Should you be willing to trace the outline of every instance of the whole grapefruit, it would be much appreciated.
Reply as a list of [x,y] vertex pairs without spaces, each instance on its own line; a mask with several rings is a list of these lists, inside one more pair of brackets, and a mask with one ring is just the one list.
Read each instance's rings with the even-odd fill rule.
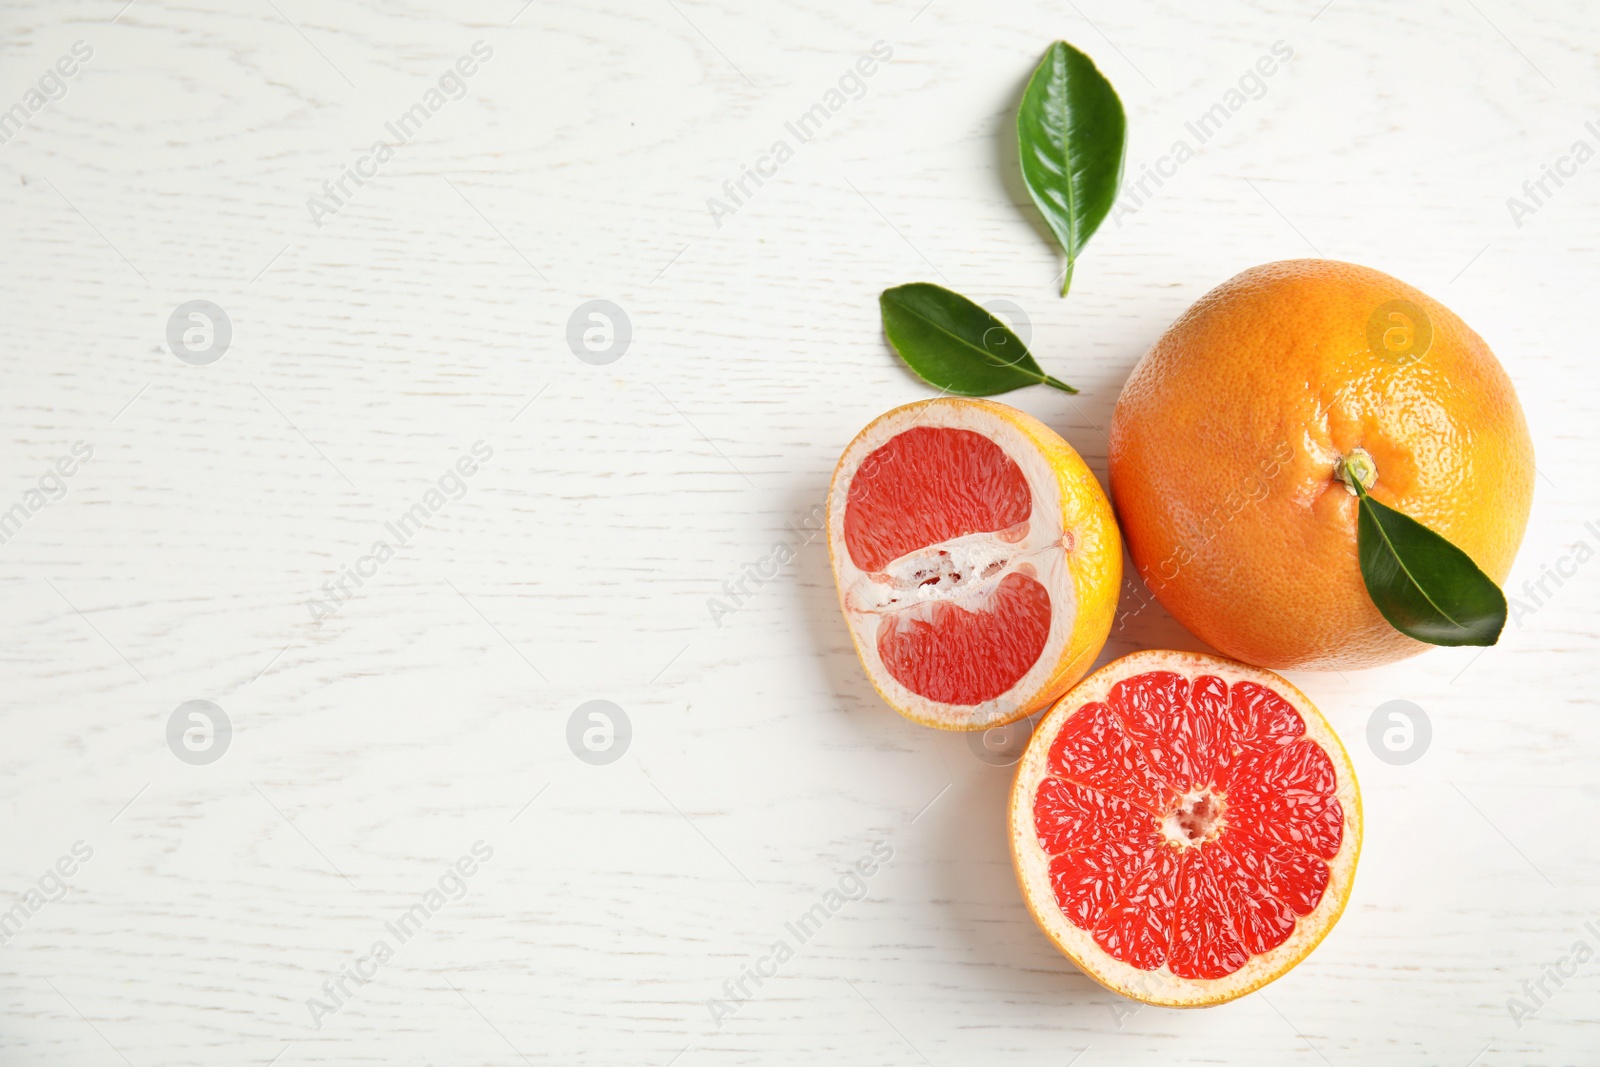
[[1273,669],[1338,669],[1374,666],[1414,655],[1428,646],[1395,631],[1374,606],[1364,585],[1357,553],[1357,497],[1338,475],[1344,458],[1357,456],[1373,497],[1432,528],[1463,550],[1498,584],[1504,581],[1522,537],[1531,503],[1535,472],[1532,444],[1512,383],[1486,343],[1447,308],[1402,281],[1368,268],[1326,259],[1269,263],[1243,272],[1203,296],[1170,327],[1136,366],[1115,407],[1110,448],[1111,493],[1134,563],[1155,597],[1194,634],[1228,656]]

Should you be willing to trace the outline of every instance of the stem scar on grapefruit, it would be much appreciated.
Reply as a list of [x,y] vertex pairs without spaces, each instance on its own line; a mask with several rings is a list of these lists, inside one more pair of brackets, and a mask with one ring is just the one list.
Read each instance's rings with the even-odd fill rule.
[[1155,1005],[1196,1008],[1236,999],[1278,978],[1302,960],[1332,928],[1348,901],[1361,843],[1362,817],[1354,770],[1337,736],[1311,702],[1287,681],[1268,671],[1197,653],[1146,650],[1118,659],[1083,681],[1043,718],[1019,764],[1009,806],[1012,855],[1025,903],[1048,938],[1091,977],[1118,993]]
[[1087,671],[1109,635],[1121,582],[1121,544],[1109,504],[1097,480],[1071,446],[1037,419],[1006,405],[984,400],[942,398],[900,406],[874,421],[847,447],[834,473],[828,504],[829,551],[844,616],[867,676],[888,704],[912,721],[949,730],[978,730],[1015,721],[1051,704]]

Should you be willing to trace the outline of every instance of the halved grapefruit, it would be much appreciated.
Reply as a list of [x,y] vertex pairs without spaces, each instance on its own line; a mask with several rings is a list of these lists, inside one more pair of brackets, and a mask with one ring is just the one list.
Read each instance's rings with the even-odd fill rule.
[[1091,977],[1120,994],[1159,1006],[1196,1007],[1226,1002],[1262,987],[1298,964],[1333,927],[1348,900],[1361,843],[1361,807],[1354,771],[1337,736],[1308,698],[1275,673],[1207,655],[1151,650],[1123,656],[1083,681],[1044,717],[1019,765],[1009,806],[1012,853],[1023,895],[1036,921],[1055,945]]
[[901,406],[876,419],[846,448],[833,476],[828,505],[829,549],[843,612],[865,671],[883,698],[902,715],[923,724],[951,730],[977,730],[1012,722],[1051,704],[1085,673],[1103,645],[1112,622],[1121,579],[1121,541],[1104,491],[1077,453],[1045,424],[1009,406],[985,400],[942,398]]

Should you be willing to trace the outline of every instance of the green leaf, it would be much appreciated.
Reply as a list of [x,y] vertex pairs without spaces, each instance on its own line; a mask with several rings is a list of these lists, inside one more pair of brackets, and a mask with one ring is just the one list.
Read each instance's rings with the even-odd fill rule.
[[1357,547],[1364,583],[1373,602],[1392,627],[1415,639],[1437,645],[1495,645],[1507,619],[1507,603],[1502,592],[1466,553],[1429,527],[1370,497],[1358,477],[1347,480],[1359,497]]
[[1062,40],[1051,45],[1026,87],[1016,121],[1022,174],[1031,196],[1064,249],[1067,265],[1060,294],[1067,295],[1075,262],[1112,207],[1119,190],[1126,149],[1126,118],[1116,92],[1087,56]]
[[913,283],[885,290],[879,297],[884,329],[891,345],[915,374],[942,391],[959,396],[988,396],[1035,384],[1046,384],[1072,394],[1078,390],[1044,373],[1019,337],[1000,319],[965,297],[931,283]]

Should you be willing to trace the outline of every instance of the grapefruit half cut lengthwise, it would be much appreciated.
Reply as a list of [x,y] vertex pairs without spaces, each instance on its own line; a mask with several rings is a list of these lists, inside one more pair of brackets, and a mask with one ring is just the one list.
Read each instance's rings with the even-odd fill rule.
[[1097,480],[1071,446],[1037,419],[1006,405],[984,400],[941,398],[897,407],[867,426],[847,448],[835,470],[828,505],[829,550],[844,616],[867,675],[886,702],[912,721],[945,729],[976,730],[1011,722],[1050,705],[1086,672],[1105,642],[1114,614],[1121,578],[1121,546],[1110,505]]
[[1012,853],[1024,900],[1047,937],[1086,973],[1115,992],[1158,1006],[1197,1007],[1230,1001],[1274,981],[1304,959],[1332,928],[1348,901],[1360,849],[1362,825],[1359,791],[1350,761],[1335,733],[1303,693],[1272,672],[1201,654],[1148,650],[1114,661],[1079,684],[1042,719],[1018,767],[1009,807]]

